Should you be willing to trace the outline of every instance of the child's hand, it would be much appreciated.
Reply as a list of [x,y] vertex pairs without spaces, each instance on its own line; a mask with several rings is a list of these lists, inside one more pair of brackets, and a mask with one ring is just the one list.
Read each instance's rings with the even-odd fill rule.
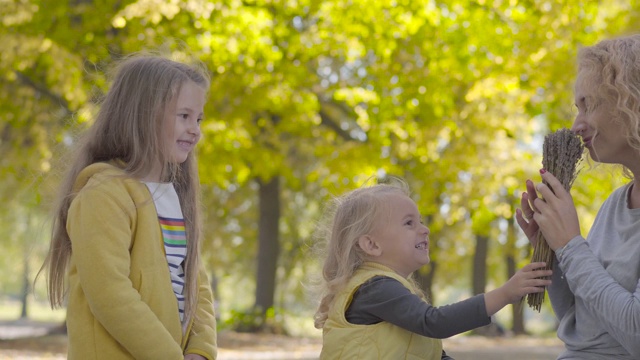
[[488,316],[490,316],[494,314],[505,306],[509,304],[517,302],[529,293],[536,293],[544,291],[544,287],[551,284],[551,280],[541,279],[539,278],[551,276],[552,271],[543,269],[547,264],[543,262],[537,262],[528,264],[517,272],[501,287],[485,294],[485,304]]
[[200,355],[196,354],[188,354],[183,358],[186,360],[207,360],[206,358]]
[[544,292],[544,286],[547,286],[551,284],[551,280],[543,279],[539,279],[542,277],[546,277],[551,276],[553,270],[543,270],[547,263],[543,262],[535,262],[527,265],[514,274],[501,288],[504,288],[508,303],[514,303],[518,301],[527,294],[531,293]]

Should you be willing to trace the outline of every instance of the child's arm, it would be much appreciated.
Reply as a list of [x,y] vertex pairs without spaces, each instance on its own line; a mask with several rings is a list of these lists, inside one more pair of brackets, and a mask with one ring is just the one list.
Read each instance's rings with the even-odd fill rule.
[[484,295],[478,295],[466,300],[450,305],[434,307],[413,293],[398,281],[389,277],[379,276],[370,280],[361,286],[354,296],[352,302],[344,315],[351,324],[368,325],[385,321],[417,334],[434,338],[446,338],[490,323],[491,319],[486,313]]
[[543,277],[551,276],[552,270],[537,270],[545,267],[547,263],[541,262],[537,262],[528,264],[520,270],[513,276],[502,286],[485,294],[485,301],[486,311],[489,316],[493,315],[507,305],[519,301],[526,295],[530,293],[536,293],[545,291],[543,287],[551,284],[551,280],[539,279]]
[[[204,266],[201,265],[199,271],[198,286],[199,284],[198,303],[198,307],[192,327],[190,331],[188,343],[185,350],[185,360],[190,356],[197,355],[202,356],[202,359],[207,359],[211,360],[217,358],[216,323],[213,302],[213,297],[208,278]],[[192,359],[200,359],[196,357]]]
[[545,266],[544,262],[527,265],[517,273],[502,287],[486,294],[481,294],[453,304],[437,307],[432,306],[413,293],[398,281],[389,277],[379,276],[373,278],[361,286],[356,292],[350,305],[345,314],[346,319],[351,323],[361,325],[370,325],[385,321],[415,333],[434,338],[445,338],[477,328],[491,323],[491,316],[508,304],[517,301],[526,294],[532,292],[542,291],[541,287],[549,284],[550,280],[535,279],[535,277],[548,276],[552,272],[548,270],[533,270]]

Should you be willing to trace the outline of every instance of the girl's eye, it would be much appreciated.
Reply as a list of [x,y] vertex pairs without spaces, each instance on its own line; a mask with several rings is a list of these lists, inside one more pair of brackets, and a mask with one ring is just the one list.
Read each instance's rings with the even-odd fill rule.
[[202,122],[204,120],[202,118],[198,118],[197,121],[198,124]]
[[189,115],[185,113],[183,114],[182,114],[177,115],[181,118],[186,120],[186,118],[187,120]]
[[412,226],[413,224],[413,220],[409,220],[404,224],[407,225]]

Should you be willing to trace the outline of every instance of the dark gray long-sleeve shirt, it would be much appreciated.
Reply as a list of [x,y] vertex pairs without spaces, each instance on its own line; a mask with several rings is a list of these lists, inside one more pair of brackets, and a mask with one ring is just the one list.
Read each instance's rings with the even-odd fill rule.
[[[412,332],[428,337],[442,339],[489,324],[491,320],[486,311],[484,295],[478,295],[454,304],[437,307],[432,306],[413,293],[397,280],[382,276],[377,276],[362,284],[354,295],[352,301],[345,314],[346,319],[351,323],[361,325],[370,325],[385,321]],[[443,359],[452,359],[443,351]]]

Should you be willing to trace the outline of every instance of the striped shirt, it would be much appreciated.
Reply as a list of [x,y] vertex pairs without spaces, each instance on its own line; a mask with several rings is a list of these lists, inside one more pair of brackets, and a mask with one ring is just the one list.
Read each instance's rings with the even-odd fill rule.
[[177,300],[179,313],[181,321],[184,321],[184,310],[185,306],[184,297],[184,263],[186,258],[187,248],[187,243],[185,227],[185,223],[181,209],[178,196],[174,188],[172,183],[159,183],[145,182],[151,193],[155,204],[162,233],[165,252],[172,284],[173,290]]

